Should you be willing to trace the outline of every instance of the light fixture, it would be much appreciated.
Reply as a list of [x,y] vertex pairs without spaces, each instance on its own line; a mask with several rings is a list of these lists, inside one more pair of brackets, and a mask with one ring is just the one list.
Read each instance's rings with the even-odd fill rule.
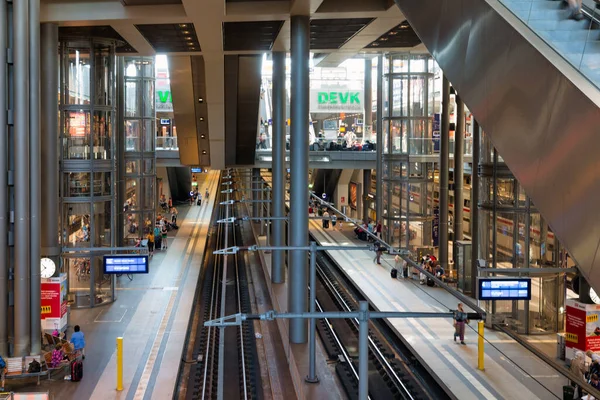
[[202,118],[201,116],[199,119],[200,122],[203,122],[204,120],[203,116]]
[[206,155],[207,153],[206,149],[205,151],[204,149],[202,152],[203,155]]
[[205,137],[205,135],[203,134],[201,134],[201,139],[204,139]]
[[180,24],[178,25],[182,28],[186,28],[187,26],[187,24]]
[[204,101],[202,97],[200,97],[199,99],[198,97],[198,102],[200,103],[204,103],[202,102]]

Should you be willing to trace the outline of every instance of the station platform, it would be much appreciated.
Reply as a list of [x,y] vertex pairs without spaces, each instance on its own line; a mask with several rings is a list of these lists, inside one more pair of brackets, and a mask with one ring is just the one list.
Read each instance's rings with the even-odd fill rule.
[[[454,328],[452,319],[388,319],[388,324],[401,336],[413,352],[437,379],[440,384],[444,386],[458,399],[501,399],[562,398],[562,386],[568,384],[567,379],[541,361],[537,357],[504,333],[489,329],[485,329],[485,371],[477,370],[477,324],[472,322],[466,329],[466,347],[453,341]],[[444,312],[456,308],[458,300],[442,288],[422,286],[414,279],[391,279],[390,272],[394,265],[393,256],[383,254],[381,259],[382,265],[375,264],[373,260],[375,253],[367,251],[327,251],[331,257],[349,279],[356,285],[372,307],[380,311]],[[323,229],[320,220],[311,220],[309,226],[311,234],[320,245],[362,245],[366,243],[354,238],[353,226],[346,223],[342,230]],[[540,339],[531,335],[530,340],[534,343]],[[547,335],[542,340],[547,341]]]
[[[66,381],[58,373],[52,381],[43,379],[38,387],[34,382],[23,385],[10,385],[15,381],[7,381],[7,390],[15,392],[49,392],[53,399],[163,399],[172,398],[177,378],[205,247],[207,234],[218,189],[219,172],[215,171],[197,176],[201,188],[209,187],[210,199],[201,206],[177,206],[179,213],[178,224],[180,228],[169,233],[168,250],[156,251],[150,262],[150,273],[146,275],[135,275],[132,282],[124,275],[117,279],[117,299],[114,303],[96,308],[71,310],[69,336],[74,325],[79,324],[86,337],[86,355],[83,379],[77,383]],[[116,392],[116,337],[124,337],[124,391]]]

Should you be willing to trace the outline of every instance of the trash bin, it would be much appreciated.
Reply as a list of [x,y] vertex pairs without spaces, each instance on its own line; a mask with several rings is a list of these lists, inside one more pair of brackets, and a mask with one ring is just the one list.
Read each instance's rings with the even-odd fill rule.
[[573,400],[575,395],[575,388],[569,385],[565,385],[564,387],[563,385],[563,400]]

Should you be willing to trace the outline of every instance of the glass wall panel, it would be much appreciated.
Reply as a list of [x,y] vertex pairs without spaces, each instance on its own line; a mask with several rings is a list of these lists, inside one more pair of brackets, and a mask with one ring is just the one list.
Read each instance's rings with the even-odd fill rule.
[[390,134],[391,140],[391,154],[406,153],[406,142],[408,130],[408,120],[392,120],[390,128],[391,130]]
[[111,46],[107,45],[97,44],[94,48],[95,91],[96,105],[104,106],[108,106],[112,105],[112,101],[113,79],[112,74],[114,70],[113,62],[114,58],[111,54]]
[[93,147],[94,159],[103,160],[112,159],[111,149],[112,135],[112,123],[111,118],[113,114],[109,111],[94,111],[93,130]]
[[73,307],[78,308],[91,307],[91,265],[90,258],[82,256],[80,257],[67,258],[63,259],[63,269],[67,272],[69,291],[69,301]]
[[141,128],[139,120],[127,120],[125,123],[126,147],[125,151],[135,152],[139,152],[141,148]]
[[77,159],[81,160],[86,159],[90,159],[90,113],[83,111],[65,111],[63,114],[64,123],[63,138],[63,159]]
[[392,91],[392,117],[403,116],[408,116],[408,106],[409,102],[408,93],[408,88],[409,82],[407,77],[393,78]]
[[153,174],[155,173],[154,166],[154,160],[152,159],[144,159],[143,162],[144,167],[143,169],[143,173],[144,175]]
[[64,186],[62,196],[65,197],[90,197],[90,173],[86,172],[72,172],[63,174],[63,182]]
[[63,245],[67,247],[90,247],[90,203],[64,203],[63,208],[64,217],[63,219],[66,224],[63,229]]
[[148,152],[154,151],[155,147],[155,134],[154,130],[155,124],[153,119],[144,119],[143,126],[143,151]]
[[65,68],[64,77],[65,82],[64,89],[65,87],[64,103],[82,105],[90,104],[90,52],[88,43],[87,47],[83,45],[75,49],[69,47],[65,54],[66,58],[64,64]]
[[514,242],[513,237],[514,217],[515,213],[498,213],[496,232],[496,259],[498,268],[512,268],[514,260]]
[[138,160],[126,160],[125,172],[129,175],[136,175],[140,174],[140,161]]
[[106,201],[104,202],[94,202],[94,209],[94,247],[110,247],[111,243],[111,201]]
[[94,294],[95,306],[100,305],[109,302],[111,302],[114,296],[111,280],[113,275],[103,275],[103,257],[94,257],[92,262],[92,266],[94,275],[94,281],[95,285],[94,290]]
[[94,172],[94,196],[111,196],[111,172]]
[[154,107],[155,95],[154,80],[145,79],[143,82],[144,86],[143,97],[143,117],[148,117],[152,118],[152,127],[150,130],[154,135]]
[[126,79],[125,90],[125,117],[132,117],[141,116],[141,105],[138,99],[138,89],[139,81],[136,80]]

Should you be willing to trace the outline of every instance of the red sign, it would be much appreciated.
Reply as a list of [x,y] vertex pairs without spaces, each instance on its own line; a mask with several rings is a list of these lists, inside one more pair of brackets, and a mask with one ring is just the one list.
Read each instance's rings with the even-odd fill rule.
[[345,197],[341,197],[341,203],[344,204],[345,204]]
[[590,350],[593,351],[600,351],[600,320],[599,316],[600,308],[598,305],[592,305],[580,303],[569,299],[566,309],[567,313],[565,338],[566,342],[566,347],[584,351]]
[[61,318],[61,284],[53,282],[42,282],[41,285],[41,319],[50,318]]

